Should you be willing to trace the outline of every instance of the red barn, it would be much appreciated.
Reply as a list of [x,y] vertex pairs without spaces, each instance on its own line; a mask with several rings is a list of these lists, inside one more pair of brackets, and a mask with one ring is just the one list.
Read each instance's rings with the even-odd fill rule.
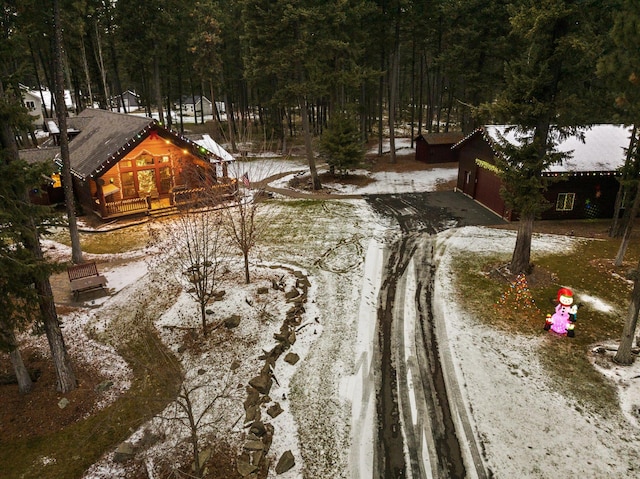
[[[570,137],[562,141],[557,147],[558,151],[570,153],[570,157],[559,164],[551,166],[543,175],[555,179],[549,183],[545,196],[552,206],[542,214],[542,219],[568,219],[609,218],[613,216],[616,196],[619,188],[618,171],[625,161],[626,150],[629,146],[631,129],[620,125],[603,124],[593,126],[584,132],[584,138]],[[514,213],[508,210],[500,194],[501,182],[495,160],[500,132],[510,143],[517,144],[515,131],[504,125],[489,125],[477,129],[454,146],[459,162],[457,189],[471,197],[506,219],[513,220]]]
[[416,160],[431,164],[436,163],[448,163],[457,161],[456,153],[452,150],[452,146],[459,142],[463,137],[462,133],[454,132],[447,132],[445,133],[427,133],[416,138]]

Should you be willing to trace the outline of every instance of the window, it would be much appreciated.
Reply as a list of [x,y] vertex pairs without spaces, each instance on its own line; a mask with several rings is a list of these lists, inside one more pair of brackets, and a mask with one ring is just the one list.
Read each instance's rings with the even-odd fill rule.
[[29,111],[35,111],[36,107],[35,106],[35,102],[30,100],[26,100],[25,103],[25,105]]
[[135,163],[137,167],[140,167],[154,164],[154,158],[150,155],[143,154],[136,158]]
[[127,198],[136,197],[137,195],[134,180],[134,172],[127,172],[121,174],[122,182],[122,191],[123,197]]
[[574,207],[575,197],[575,193],[559,193],[557,198],[556,207],[556,211],[572,211]]

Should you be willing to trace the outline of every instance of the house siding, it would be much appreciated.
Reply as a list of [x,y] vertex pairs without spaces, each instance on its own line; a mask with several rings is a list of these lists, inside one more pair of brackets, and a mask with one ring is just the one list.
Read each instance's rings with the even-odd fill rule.
[[[594,175],[585,176],[572,176],[549,185],[545,197],[551,204],[550,208],[543,212],[542,219],[583,219],[612,218],[615,210],[615,203],[619,182],[614,175]],[[556,211],[556,201],[560,193],[575,193],[574,206],[571,211]]]

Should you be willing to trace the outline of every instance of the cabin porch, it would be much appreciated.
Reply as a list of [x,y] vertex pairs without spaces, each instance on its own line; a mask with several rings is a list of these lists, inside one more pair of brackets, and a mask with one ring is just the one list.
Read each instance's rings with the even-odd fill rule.
[[126,216],[139,215],[169,214],[180,209],[189,208],[196,208],[210,206],[233,199],[238,191],[237,179],[232,179],[227,183],[216,184],[212,186],[191,188],[182,185],[174,188],[167,194],[162,195],[156,194],[151,194],[141,197],[111,201],[107,200],[108,196],[104,196],[104,202],[96,198],[94,212],[102,219],[113,219]]

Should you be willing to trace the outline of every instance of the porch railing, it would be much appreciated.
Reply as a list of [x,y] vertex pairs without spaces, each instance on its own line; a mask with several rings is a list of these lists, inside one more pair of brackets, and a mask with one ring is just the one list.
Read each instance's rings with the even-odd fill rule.
[[106,202],[104,206],[104,216],[114,216],[139,212],[147,211],[149,208],[148,202],[146,198],[133,198],[110,202]]
[[205,206],[227,200],[234,196],[238,192],[237,181],[230,182],[232,183],[215,185],[208,188],[203,187],[193,188],[185,188],[177,187],[173,189],[171,199],[173,204],[177,206],[196,206],[200,205]]

